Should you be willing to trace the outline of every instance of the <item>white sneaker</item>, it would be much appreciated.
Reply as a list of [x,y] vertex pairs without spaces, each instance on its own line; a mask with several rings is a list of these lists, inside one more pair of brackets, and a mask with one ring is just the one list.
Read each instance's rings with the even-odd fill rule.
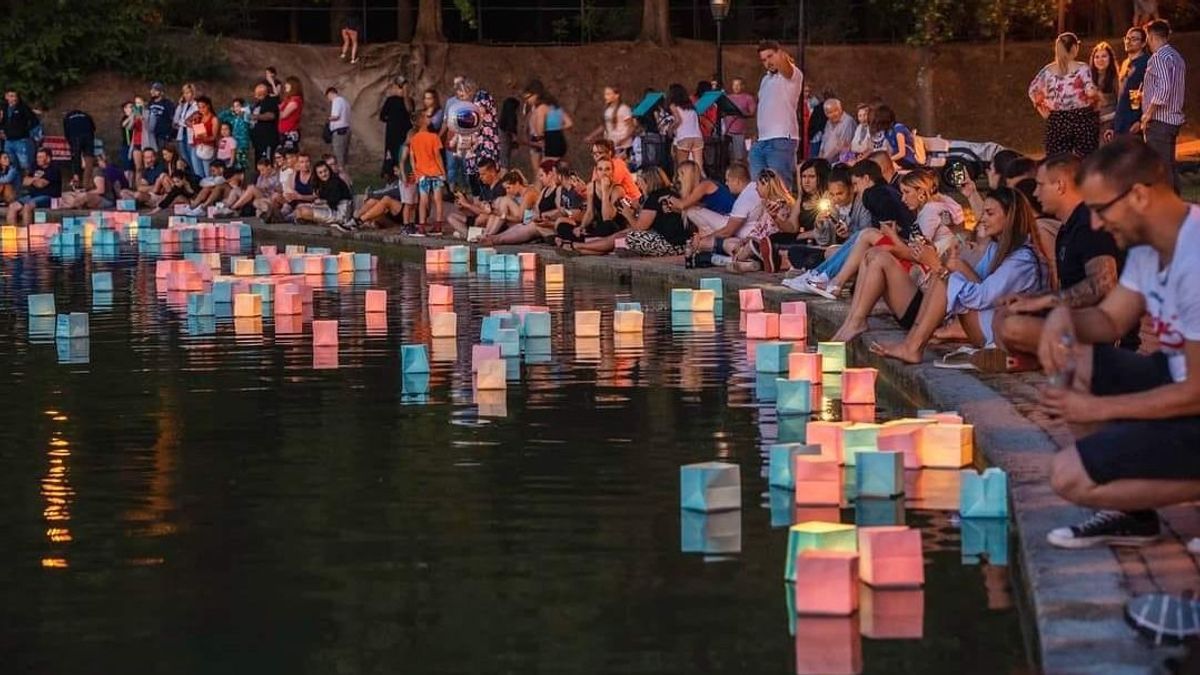
[[828,276],[824,273],[818,272],[812,269],[808,274],[808,278],[810,283],[823,286],[828,284],[830,280]]
[[809,286],[807,273],[784,279],[781,283],[785,286],[793,290],[803,293],[811,293],[811,290]]
[[189,207],[186,211],[186,216],[197,217],[203,217],[206,213],[206,208],[202,206]]

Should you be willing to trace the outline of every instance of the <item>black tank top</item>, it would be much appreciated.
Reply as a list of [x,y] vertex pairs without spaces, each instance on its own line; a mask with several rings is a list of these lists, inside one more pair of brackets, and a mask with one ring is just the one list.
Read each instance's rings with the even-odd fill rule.
[[557,207],[557,196],[558,188],[553,188],[548,191],[543,190],[541,197],[537,205],[537,210],[539,214],[555,210]]

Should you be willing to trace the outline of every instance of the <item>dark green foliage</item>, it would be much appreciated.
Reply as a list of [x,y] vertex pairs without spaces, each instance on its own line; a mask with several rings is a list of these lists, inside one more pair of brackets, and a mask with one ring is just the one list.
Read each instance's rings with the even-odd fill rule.
[[16,4],[6,21],[0,23],[0,82],[6,89],[15,89],[31,102],[47,102],[62,88],[80,82],[90,73],[108,70],[143,78],[175,81],[219,77],[227,67],[217,40],[205,34],[198,26],[190,32],[163,27],[163,0],[36,0]]

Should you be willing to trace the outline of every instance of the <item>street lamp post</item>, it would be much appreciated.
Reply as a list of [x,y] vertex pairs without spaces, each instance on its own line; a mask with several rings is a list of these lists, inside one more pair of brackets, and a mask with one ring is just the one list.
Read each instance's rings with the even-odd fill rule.
[[716,27],[716,77],[719,88],[723,89],[724,85],[723,70],[723,46],[722,25],[729,12],[731,0],[710,0],[710,7]]

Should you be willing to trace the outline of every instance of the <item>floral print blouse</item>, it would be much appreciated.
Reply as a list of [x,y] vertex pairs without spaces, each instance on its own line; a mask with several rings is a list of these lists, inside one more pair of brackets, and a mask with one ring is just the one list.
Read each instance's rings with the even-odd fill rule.
[[1098,92],[1092,79],[1089,67],[1083,63],[1075,62],[1066,76],[1060,76],[1057,72],[1055,64],[1051,63],[1042,68],[1029,86],[1028,95],[1036,108],[1054,112],[1090,108]]

